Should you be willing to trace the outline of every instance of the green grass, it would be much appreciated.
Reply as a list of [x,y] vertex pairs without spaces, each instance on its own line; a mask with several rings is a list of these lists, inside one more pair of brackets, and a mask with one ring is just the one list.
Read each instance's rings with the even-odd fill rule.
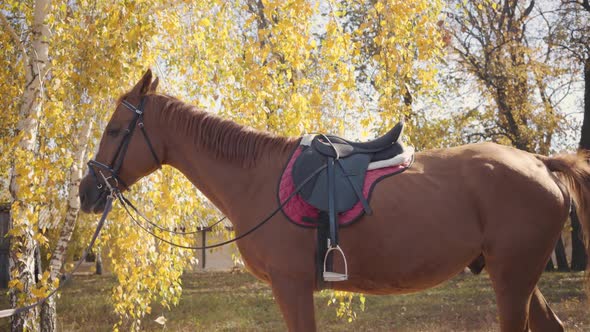
[[[330,295],[323,293],[316,293],[316,314],[319,330],[324,331],[497,331],[498,327],[494,296],[488,279],[485,273],[480,276],[462,274],[439,287],[414,294],[393,296],[367,296],[366,311],[357,311],[357,319],[350,323],[336,317],[334,306],[326,306]],[[142,327],[148,331],[282,331],[286,329],[268,286],[246,273],[190,273],[183,278],[184,289],[180,304],[169,311],[156,306],[151,315],[145,318]],[[110,294],[115,281],[111,276],[77,276],[63,291],[58,305],[59,327],[60,331],[110,331],[117,318],[113,315]],[[583,273],[544,273],[539,287],[558,315],[566,325],[568,331],[590,331],[590,319],[583,289]],[[168,319],[164,328],[153,320],[162,314]],[[0,331],[7,329],[8,320],[0,320]],[[3,309],[8,304],[5,297],[0,300]]]

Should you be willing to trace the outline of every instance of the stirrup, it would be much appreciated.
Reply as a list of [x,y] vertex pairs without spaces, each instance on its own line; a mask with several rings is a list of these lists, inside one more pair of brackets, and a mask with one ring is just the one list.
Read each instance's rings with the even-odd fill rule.
[[[334,246],[330,246],[326,252],[324,259],[323,273],[323,277],[324,281],[329,282],[345,281],[348,280],[348,274],[347,263],[346,258],[342,250],[339,245]],[[344,274],[340,273],[331,271],[327,271],[326,264],[327,258],[331,251],[336,251],[340,253],[343,259],[344,263]]]

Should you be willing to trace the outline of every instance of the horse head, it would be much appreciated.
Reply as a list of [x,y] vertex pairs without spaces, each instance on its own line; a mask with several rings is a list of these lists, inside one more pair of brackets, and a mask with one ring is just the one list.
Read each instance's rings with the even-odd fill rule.
[[150,101],[149,96],[155,92],[158,84],[158,79],[152,80],[152,70],[148,70],[132,89],[120,98],[112,115],[104,131],[94,159],[88,162],[88,172],[80,182],[79,193],[82,210],[87,213],[101,213],[104,209],[107,196],[114,191],[123,191],[143,177],[157,170],[161,165],[164,147],[162,141],[157,134],[158,124],[153,121],[144,122],[144,114],[157,111],[154,103]]

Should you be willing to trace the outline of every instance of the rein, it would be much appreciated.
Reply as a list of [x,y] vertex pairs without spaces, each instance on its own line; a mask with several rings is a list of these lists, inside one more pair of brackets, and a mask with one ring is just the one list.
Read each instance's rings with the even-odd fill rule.
[[42,304],[49,298],[57,293],[66,283],[72,279],[73,275],[86,259],[98,237],[108,215],[112,208],[112,202],[115,196],[109,195],[106,199],[105,208],[89,244],[78,262],[71,271],[63,276],[63,279],[58,286],[47,295],[34,303],[20,308],[0,310],[0,318],[5,318],[22,313]]
[[[174,229],[166,228],[152,221],[148,218],[142,213],[120,192],[115,195],[119,200],[132,220],[136,223],[139,223],[132,215],[128,208],[129,207],[139,216],[154,228],[158,229],[163,232],[184,236],[198,234],[206,230],[207,229],[211,229],[226,219],[228,218],[225,216],[221,218],[211,225],[206,226],[208,227],[203,227],[203,229],[198,229],[194,231],[179,231]],[[145,230],[141,224],[139,225]],[[155,236],[153,233],[149,233]]]
[[134,217],[129,208],[133,210],[135,214],[145,220],[150,224],[158,228],[162,228],[150,220],[135,207],[121,192],[117,192],[117,197],[127,213],[134,223],[135,223],[143,230],[157,239],[170,245],[184,249],[197,250],[217,248],[237,241],[247,236],[262,226],[274,217],[295,195],[299,193],[304,186],[319,173],[327,167],[327,165],[323,165],[310,174],[283,202],[264,219],[244,233],[229,240],[207,246],[208,245],[200,246],[190,246],[179,244],[163,238],[159,236],[150,230],[135,217]]

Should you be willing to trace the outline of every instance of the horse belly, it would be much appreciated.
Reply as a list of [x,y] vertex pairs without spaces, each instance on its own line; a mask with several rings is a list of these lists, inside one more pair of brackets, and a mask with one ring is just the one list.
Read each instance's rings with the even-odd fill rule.
[[460,183],[445,180],[445,176],[435,172],[428,175],[407,172],[390,179],[386,179],[375,188],[371,202],[374,211],[373,215],[364,217],[356,223],[341,230],[341,245],[346,254],[349,267],[350,280],[333,286],[339,289],[378,294],[406,293],[432,287],[452,277],[461,271],[482,252],[482,235],[476,207],[464,186]]

